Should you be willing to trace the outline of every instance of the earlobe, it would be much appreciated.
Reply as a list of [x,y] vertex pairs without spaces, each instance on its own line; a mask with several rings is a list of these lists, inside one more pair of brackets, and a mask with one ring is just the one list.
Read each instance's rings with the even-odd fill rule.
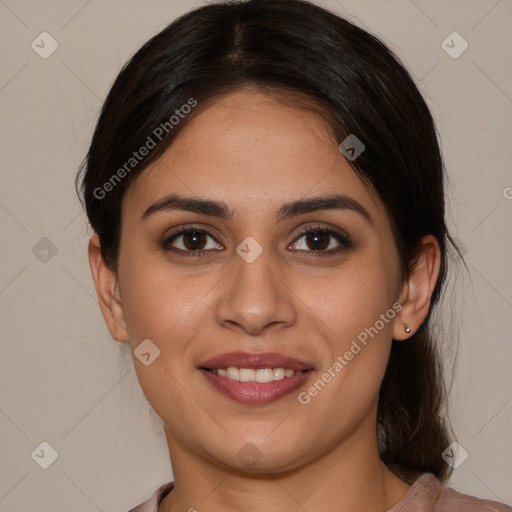
[[128,341],[128,336],[124,318],[117,277],[115,272],[108,266],[101,252],[100,240],[98,235],[94,234],[90,239],[88,248],[89,260],[91,270],[101,311],[106,324],[113,338],[120,342],[124,342]]
[[438,241],[433,235],[426,235],[422,240],[422,248],[410,272],[408,279],[403,285],[399,301],[402,306],[402,308],[396,317],[393,329],[393,339],[400,340],[404,340],[410,337],[418,329],[429,312],[432,294],[439,275],[441,260],[441,254]]

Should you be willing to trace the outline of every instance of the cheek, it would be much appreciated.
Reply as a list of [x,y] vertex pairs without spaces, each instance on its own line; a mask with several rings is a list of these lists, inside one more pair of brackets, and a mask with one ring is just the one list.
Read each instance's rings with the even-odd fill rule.
[[[356,427],[367,415],[372,406],[376,403],[381,383],[384,376],[391,347],[391,331],[393,310],[388,307],[379,308],[380,301],[353,301],[349,303],[352,311],[344,311],[336,326],[339,336],[331,337],[329,349],[330,354],[309,387],[300,398],[300,404],[310,403],[305,407],[311,407],[312,417],[317,418],[326,418],[323,430],[335,432],[343,425],[343,433]],[[391,312],[386,316],[386,310]],[[381,313],[386,320],[382,320]]]
[[[172,412],[178,410],[191,411],[195,414],[202,414],[198,404],[191,399],[189,393],[191,367],[188,363],[193,360],[194,339],[199,335],[203,317],[211,306],[206,293],[211,286],[197,279],[187,282],[168,272],[162,272],[154,267],[150,270],[138,268],[130,268],[130,280],[123,289],[123,307],[138,381],[147,400],[159,416],[176,431],[183,429],[181,417]],[[147,366],[137,359],[137,347],[147,338],[157,347],[155,359]]]
[[[373,257],[361,257],[357,256],[347,265],[341,268],[322,282],[322,292],[313,302],[314,306],[320,315],[328,322],[334,332],[341,335],[345,339],[357,336],[361,332],[373,325],[392,305],[393,299],[393,282],[390,278],[392,271],[384,265],[383,261]],[[390,330],[390,324],[384,325],[379,330]]]
[[201,309],[200,299],[208,289],[208,278],[202,279],[183,277],[180,271],[168,264],[163,263],[161,259],[142,254],[132,253],[132,257],[127,257],[120,263],[119,272],[122,285],[122,302],[125,319],[129,333],[132,337],[142,339],[149,338],[162,343],[168,338],[173,336],[174,331],[182,329],[189,325],[196,309]]
[[353,264],[340,271],[334,278],[324,283],[325,300],[316,302],[318,316],[329,326],[329,357],[323,371],[329,370],[341,378],[333,378],[338,384],[338,395],[333,394],[332,399],[338,401],[350,401],[352,396],[361,396],[364,390],[371,395],[377,392],[385,371],[391,345],[393,324],[396,312],[393,306],[392,280],[389,278],[391,271],[385,268],[384,258],[372,257],[368,251],[365,258],[354,259]]

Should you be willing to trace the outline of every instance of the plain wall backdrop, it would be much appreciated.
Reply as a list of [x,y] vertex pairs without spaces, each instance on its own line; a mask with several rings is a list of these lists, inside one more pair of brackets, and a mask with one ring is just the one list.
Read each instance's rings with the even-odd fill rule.
[[[148,39],[181,14],[204,2],[168,0],[46,0],[0,0],[0,149],[1,161],[0,222],[3,246],[0,269],[1,356],[0,361],[0,511],[124,512],[148,498],[160,485],[173,477],[161,423],[140,391],[130,354],[109,336],[100,312],[87,259],[87,245],[90,233],[74,191],[75,172],[86,153],[103,100],[123,64]],[[316,0],[319,5],[328,7],[378,36],[402,59],[431,107],[437,123],[450,184],[447,189],[449,228],[461,242],[470,277],[462,266],[445,301],[446,345],[452,345],[453,332],[460,337],[450,411],[457,439],[469,456],[447,483],[459,491],[512,504],[512,336],[511,228],[512,224],[512,61],[511,42],[512,1],[508,0]],[[54,449],[58,458],[45,470],[41,449],[49,462]]]

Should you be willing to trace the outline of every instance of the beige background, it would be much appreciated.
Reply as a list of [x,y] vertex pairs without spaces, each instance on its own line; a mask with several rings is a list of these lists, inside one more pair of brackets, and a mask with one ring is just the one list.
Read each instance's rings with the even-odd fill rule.
[[[0,361],[0,428],[1,434],[0,511],[124,512],[149,497],[159,485],[173,478],[162,428],[141,392],[129,356],[109,335],[99,311],[87,259],[88,230],[72,187],[76,169],[87,150],[101,104],[121,67],[139,46],[178,15],[203,3],[198,1],[0,0],[1,67],[0,72],[0,150],[1,162],[0,219],[3,247],[0,269],[1,356]],[[411,70],[437,119],[449,176],[449,220],[452,231],[464,244],[471,280],[462,271],[447,298],[446,324],[461,331],[457,370],[452,392],[452,417],[457,436],[470,457],[454,472],[449,484],[464,492],[512,504],[512,370],[512,278],[510,270],[512,205],[511,138],[512,103],[511,0],[447,1],[420,0],[356,1],[316,0],[383,38]],[[470,46],[457,60],[450,57],[440,45],[452,31],[458,31]],[[42,31],[47,31],[60,45],[48,59],[41,58],[30,45]],[[59,454],[49,469],[42,469],[30,455],[46,440]],[[44,254],[33,248],[43,236],[51,240],[58,252]]]

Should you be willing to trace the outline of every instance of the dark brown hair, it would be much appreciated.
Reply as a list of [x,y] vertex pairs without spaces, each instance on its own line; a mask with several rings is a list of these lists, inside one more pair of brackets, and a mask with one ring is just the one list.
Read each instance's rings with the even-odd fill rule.
[[[428,471],[445,481],[451,470],[441,455],[450,442],[447,424],[442,411],[447,398],[439,349],[432,331],[432,311],[440,298],[447,272],[448,242],[462,255],[448,232],[445,220],[444,167],[434,122],[426,102],[401,62],[378,38],[340,16],[305,0],[247,0],[209,4],[186,13],[149,40],[126,64],[117,77],[104,103],[89,150],[76,178],[77,192],[81,192],[91,226],[100,237],[102,254],[111,268],[117,270],[122,201],[125,191],[148,165],[160,157],[191,118],[212,100],[224,94],[249,87],[258,89],[300,108],[313,108],[326,121],[338,143],[354,133],[367,147],[356,160],[350,162],[357,175],[380,197],[387,209],[399,256],[402,282],[414,264],[422,235],[433,234],[439,242],[442,258],[439,278],[433,291],[429,313],[420,327],[407,341],[393,341],[390,358],[379,396],[377,424],[381,459],[402,478],[411,481],[416,473]],[[149,137],[155,144],[143,159],[132,161],[134,151],[148,144]],[[180,114],[191,99],[197,106],[175,123],[169,121]]]

